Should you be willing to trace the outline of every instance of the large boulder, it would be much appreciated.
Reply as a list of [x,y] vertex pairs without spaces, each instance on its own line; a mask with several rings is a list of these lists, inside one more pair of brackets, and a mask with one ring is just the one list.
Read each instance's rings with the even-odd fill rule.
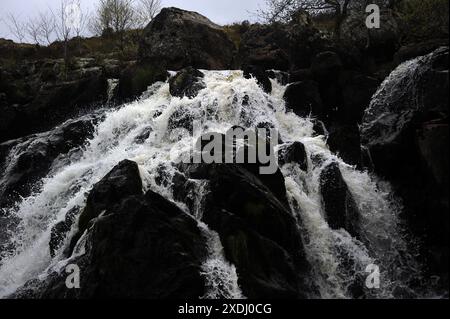
[[340,81],[342,93],[342,104],[339,108],[337,118],[341,121],[348,124],[361,123],[365,110],[369,105],[372,97],[378,89],[380,82],[376,78],[352,71],[347,71],[342,74]]
[[144,34],[139,49],[139,60],[142,62],[149,62],[163,66],[167,69],[176,70],[189,66],[202,69],[230,69],[233,61],[233,57],[235,50],[235,46],[221,27],[215,24],[205,17],[195,12],[187,11],[176,8],[164,8],[161,11],[144,30]]
[[78,225],[78,236],[75,236],[76,240],[81,236],[88,227],[90,222],[104,212],[109,207],[120,202],[122,198],[130,196],[142,194],[142,183],[137,163],[125,160],[116,165],[99,183],[95,184],[87,199],[86,205],[79,218]]
[[394,58],[395,63],[398,65],[406,61],[422,56],[426,55],[431,53],[440,47],[444,46],[448,46],[449,40],[447,39],[432,39],[427,41],[411,43],[404,45],[395,53]]
[[290,144],[285,147],[282,147],[279,151],[279,161],[278,159],[280,165],[289,164],[291,163],[298,164],[303,171],[307,171],[308,167],[308,158],[306,150],[304,144],[297,141]]
[[55,159],[60,158],[65,155],[73,153],[80,149],[88,139],[93,136],[94,130],[94,126],[100,117],[96,114],[84,116],[74,120],[70,120],[50,131],[7,142],[0,144],[0,168],[5,172],[1,175],[0,194],[0,205],[4,207],[12,203],[19,198],[27,196],[30,194],[32,184],[41,178],[45,177],[49,172]]
[[[107,298],[118,299],[198,299],[205,294],[205,282],[201,274],[202,264],[207,254],[204,238],[194,219],[179,209],[176,205],[150,190],[145,194],[133,194],[129,191],[125,193],[126,177],[119,174],[125,167],[114,169],[103,183],[122,192],[114,193],[115,197],[101,205],[104,214],[92,220],[85,236],[85,254],[77,254],[72,257],[71,264],[76,264],[80,269],[80,289],[68,289],[65,284],[67,275],[64,270],[51,272],[47,278],[42,281],[38,279],[29,282],[12,296],[18,298],[67,299],[102,299]],[[124,161],[121,165],[134,170],[137,164]],[[138,185],[132,181],[138,176],[130,176],[132,187]],[[116,186],[111,186],[117,182]]]
[[292,83],[287,87],[283,98],[284,98],[287,107],[291,109],[298,115],[303,117],[310,116],[316,116],[320,118],[324,118],[324,113],[322,100],[319,89],[319,86],[317,82],[309,80],[298,82]]
[[218,232],[223,246],[226,258],[236,266],[239,277],[239,284],[245,296],[252,298],[304,298],[311,289],[307,283],[309,275],[309,265],[305,257],[301,240],[295,220],[286,206],[253,174],[240,165],[215,164],[208,166],[203,177],[209,180],[209,193],[205,201],[203,220],[212,229]]
[[415,234],[423,236],[425,243],[422,256],[426,257],[432,273],[440,275],[448,272],[448,171],[445,163],[448,163],[448,120],[449,106],[448,47],[443,47],[430,54],[404,63],[397,68],[385,81],[375,95],[365,114],[362,129],[362,141],[368,148],[377,173],[392,182],[398,195],[402,198],[405,208],[404,215]]

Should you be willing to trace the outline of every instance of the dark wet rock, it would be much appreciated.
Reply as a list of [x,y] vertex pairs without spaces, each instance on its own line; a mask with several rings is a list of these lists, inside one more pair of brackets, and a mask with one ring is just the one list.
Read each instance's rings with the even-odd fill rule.
[[[256,178],[268,188],[281,203],[287,207],[289,206],[286,195],[286,188],[283,175],[280,169],[278,167],[274,174],[261,174],[260,168],[267,165],[259,162],[255,163],[249,163],[247,153],[249,150],[249,146],[244,146],[234,151],[237,152],[244,152],[244,163],[240,164],[223,164],[232,167],[236,166],[250,174]],[[209,164],[199,163],[201,164],[190,164],[181,164],[177,167],[190,178],[197,179],[210,179],[213,174],[215,174],[215,170],[218,164],[217,163]]]
[[67,274],[52,273],[46,281],[33,280],[17,291],[14,297],[24,298],[65,299],[119,298],[124,299],[197,299],[205,294],[205,284],[201,274],[201,266],[206,254],[205,240],[200,231],[195,220],[182,211],[178,207],[161,196],[151,191],[144,195],[117,194],[115,203],[109,203],[106,209],[108,213],[101,217],[97,218],[86,234],[86,253],[82,256],[74,258],[71,262],[79,266],[81,273],[80,289],[67,289],[65,282]]
[[128,101],[140,96],[144,92],[154,83],[160,81],[165,81],[168,77],[167,71],[157,64],[147,63],[131,63],[121,73],[117,90],[118,90],[118,95],[119,101]]
[[288,45],[289,40],[284,29],[278,26],[256,25],[252,25],[249,29],[242,37],[239,54],[242,65],[254,65],[266,70],[270,69],[283,70],[289,70],[289,58],[287,53],[282,48]]
[[[48,60],[45,64],[41,61],[31,62],[5,67],[0,76],[0,92],[4,94],[6,102],[0,107],[3,115],[0,119],[0,143],[9,140],[40,132],[45,131],[81,113],[85,113],[94,107],[106,102],[108,85],[107,79],[101,67],[88,65],[81,63],[81,59],[75,59],[74,65],[65,68],[62,60]],[[43,75],[48,71],[53,76],[49,78]]]
[[94,124],[98,121],[99,117],[95,114],[82,117],[78,119],[69,121],[51,131],[31,136],[18,140],[0,144],[0,152],[4,154],[4,159],[11,155],[11,160],[0,164],[3,170],[2,183],[0,187],[0,203],[2,207],[12,203],[20,196],[24,197],[30,193],[32,184],[48,174],[55,159],[64,157],[78,151],[88,139],[93,136],[94,130]]
[[295,142],[283,148],[279,152],[279,164],[282,165],[290,163],[294,163],[299,164],[301,169],[304,171],[308,171],[308,158],[304,144],[300,142]]
[[58,223],[52,228],[51,233],[49,244],[50,253],[51,257],[55,257],[56,253],[60,249],[73,225],[78,214],[80,210],[78,206],[66,213],[64,220]]
[[190,66],[201,69],[230,69],[235,51],[235,46],[221,27],[215,24],[205,17],[195,12],[187,11],[176,8],[164,8],[152,21],[144,30],[143,38],[140,44],[139,51],[139,60],[142,62],[149,62],[158,64],[169,70],[179,70],[185,67]]
[[442,46],[448,46],[448,39],[444,40],[445,39],[432,39],[426,41],[408,44],[403,46],[395,53],[394,58],[395,63],[398,65],[406,61],[422,56],[426,55],[431,53],[437,49]]
[[343,69],[343,65],[339,55],[334,52],[330,51],[326,51],[318,54],[313,58],[311,65],[311,72],[314,78],[322,82],[331,82],[339,77],[340,73]]
[[270,70],[266,71],[267,76],[271,79],[277,80],[281,85],[287,85],[289,82],[290,76],[288,72],[278,71],[273,70]]
[[206,87],[202,80],[201,80],[204,76],[204,74],[198,70],[191,67],[187,67],[178,72],[178,73],[169,80],[170,88],[170,92],[172,96],[181,98],[185,96],[189,98],[193,98],[197,96],[199,91]]
[[321,173],[320,178],[320,190],[323,200],[325,212],[327,216],[327,222],[332,229],[344,229],[349,232],[352,236],[358,237],[359,227],[359,214],[358,209],[352,195],[349,190],[347,185],[342,176],[338,163],[334,162],[325,167]]
[[448,120],[449,87],[448,68],[448,47],[443,47],[426,56],[407,62],[396,69],[383,84],[374,97],[370,106],[366,111],[362,128],[362,141],[368,148],[377,173],[391,182],[397,195],[401,197],[405,208],[403,215],[408,222],[414,234],[423,238],[424,243],[421,253],[429,268],[430,274],[442,276],[441,284],[448,287],[448,254],[449,250],[448,231],[448,171],[442,168],[448,163]]
[[198,108],[194,105],[187,107],[181,105],[175,110],[169,118],[168,123],[168,130],[181,129],[187,130],[192,135],[194,127],[194,120],[197,119],[202,118],[203,112],[200,108]]
[[313,78],[313,76],[311,71],[308,67],[307,69],[300,69],[292,71],[289,74],[289,83],[301,82],[303,81],[312,80]]
[[285,71],[309,67],[312,59],[316,54],[324,50],[329,43],[313,25],[310,18],[294,19],[290,23],[284,24],[280,23],[266,24],[252,24],[242,36],[238,58],[238,62],[242,65],[254,65],[267,70],[271,69]]
[[400,40],[400,30],[396,19],[392,10],[381,10],[380,15],[380,28],[367,29],[365,22],[368,16],[364,13],[355,12],[351,14],[342,22],[341,33],[342,40],[350,42],[361,50],[363,50],[369,55],[373,57],[377,63],[391,61],[399,46]]
[[448,90],[449,85],[448,74],[448,48],[442,48],[429,55],[403,65],[393,72],[376,94],[373,99],[370,106],[365,113],[362,129],[362,137],[365,144],[369,147],[379,172],[389,176],[399,172],[396,167],[403,166],[406,153],[412,155],[410,159],[418,157],[412,154],[417,153],[417,148],[413,146],[415,138],[415,132],[421,124],[433,120],[446,119],[448,115]]
[[364,111],[370,103],[370,99],[375,92],[380,82],[376,79],[363,73],[359,70],[354,70],[354,66],[345,64],[342,60],[341,55],[333,51],[325,51],[319,53],[313,58],[311,67],[308,69],[301,69],[291,72],[290,77],[291,84],[287,88],[284,96],[287,106],[300,116],[312,116],[327,123],[334,121],[339,121],[343,123],[350,124],[361,123]]
[[272,89],[272,84],[265,70],[259,67],[255,66],[247,66],[243,68],[244,76],[244,77],[248,79],[252,77],[256,79],[259,86],[267,93],[271,93]]
[[236,266],[239,277],[239,283],[245,295],[250,298],[293,298],[304,297],[307,290],[308,264],[305,258],[301,241],[295,221],[288,210],[258,178],[238,165],[215,165],[210,167],[208,176],[210,193],[206,200],[203,220],[208,224],[210,228],[218,232],[224,248],[226,258]]
[[374,170],[374,166],[369,149],[365,146],[362,146],[361,149],[361,168],[362,168],[370,172],[373,172]]
[[362,158],[361,157],[361,140],[359,126],[356,124],[346,124],[338,122],[333,122],[328,128],[328,134],[327,143],[329,146],[331,151],[339,155],[347,164],[354,165],[360,167]]
[[313,81],[305,81],[301,82],[290,83],[286,90],[284,95],[284,99],[286,102],[286,106],[294,111],[298,115],[304,117],[309,115],[323,117],[323,105],[319,90],[319,87],[317,83]]
[[328,134],[328,132],[326,128],[324,123],[322,121],[318,120],[314,120],[313,123],[313,129],[316,136],[327,136]]
[[343,104],[339,108],[337,117],[338,117],[340,121],[350,124],[355,123],[361,123],[365,111],[369,105],[372,97],[378,89],[380,82],[375,78],[361,74],[357,72],[345,72],[346,74],[341,78],[342,96]]
[[143,144],[150,136],[153,131],[153,128],[151,127],[147,127],[135,138],[135,142],[138,144]]
[[87,228],[90,222],[122,199],[128,196],[138,195],[142,194],[142,183],[137,163],[125,160],[116,165],[99,183],[95,184],[87,199],[86,205],[80,216],[78,223],[78,230],[80,237]]

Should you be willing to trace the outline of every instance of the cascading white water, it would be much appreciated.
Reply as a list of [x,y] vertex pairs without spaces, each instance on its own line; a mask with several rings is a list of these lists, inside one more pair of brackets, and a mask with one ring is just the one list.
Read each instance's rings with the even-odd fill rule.
[[[95,135],[85,146],[81,154],[65,160],[64,166],[56,160],[50,174],[39,183],[38,189],[6,212],[20,221],[18,226],[12,230],[11,237],[12,250],[5,252],[0,264],[0,297],[7,296],[31,279],[41,276],[49,269],[62,263],[62,253],[51,259],[48,246],[51,228],[65,218],[66,213],[76,206],[83,207],[87,194],[93,186],[124,158],[138,163],[144,187],[173,200],[172,179],[177,170],[170,162],[188,153],[200,135],[209,132],[225,133],[231,126],[253,127],[261,123],[271,123],[280,133],[285,142],[299,141],[305,144],[309,157],[309,171],[304,173],[295,165],[284,165],[283,170],[293,215],[298,219],[299,230],[303,238],[308,259],[312,267],[315,281],[321,295],[310,297],[349,298],[348,285],[359,275],[364,274],[367,264],[378,264],[382,270],[382,289],[374,293],[374,297],[391,297],[394,290],[406,283],[405,277],[395,278],[399,273],[415,270],[415,265],[404,264],[399,256],[408,253],[398,225],[397,209],[388,198],[388,193],[379,187],[372,177],[347,165],[328,150],[324,136],[314,136],[312,121],[287,111],[282,97],[285,88],[274,80],[272,94],[268,95],[258,86],[256,80],[244,78],[241,71],[204,71],[206,87],[194,99],[170,97],[168,83],[157,83],[139,100],[107,112],[104,119],[97,125]],[[337,161],[361,212],[364,235],[360,242],[343,230],[331,230],[324,216],[319,187],[319,175],[324,166],[331,161]],[[204,298],[224,297],[229,298],[243,297],[238,285],[236,270],[224,257],[218,235],[201,222],[201,200],[208,186],[197,180],[196,209],[192,212],[182,203],[177,204],[196,219],[207,240],[209,255],[202,268],[209,289]],[[188,114],[203,121],[202,131],[192,136],[183,131],[171,130],[168,123],[174,114]],[[352,260],[352,269],[343,266],[342,255]],[[319,165],[313,163],[312,158],[316,154],[326,159]],[[161,183],[161,173],[166,181]]]

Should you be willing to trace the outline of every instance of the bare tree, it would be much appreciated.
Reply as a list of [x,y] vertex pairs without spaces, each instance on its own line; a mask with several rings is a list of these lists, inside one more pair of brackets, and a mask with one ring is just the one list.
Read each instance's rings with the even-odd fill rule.
[[299,10],[304,10],[313,14],[328,13],[332,15],[334,19],[334,33],[337,38],[339,38],[342,23],[348,15],[350,9],[362,8],[362,7],[366,0],[266,0],[267,10],[259,10],[258,14],[262,19],[270,23],[277,22],[289,22],[293,14]]
[[139,28],[145,28],[146,25],[152,21],[154,17],[158,14],[161,9],[162,5],[161,4],[161,0],[139,0],[139,2],[136,9],[136,21],[137,25],[135,25]]
[[72,3],[67,0],[60,0],[59,8],[56,12],[52,11],[53,16],[55,20],[55,31],[58,41],[63,42],[64,48],[64,59],[67,63],[68,57],[68,43],[73,33],[73,23],[71,20],[71,7]]
[[41,30],[40,21],[37,19],[31,19],[26,23],[25,28],[25,30],[28,35],[28,37],[35,43],[33,44],[39,45],[41,42],[41,37],[42,33]]
[[14,35],[17,40],[21,43],[23,42],[26,36],[26,28],[25,24],[20,21],[20,17],[17,17],[11,13],[9,13],[6,18],[5,22],[10,32]]
[[73,0],[72,4],[78,11],[76,17],[75,16],[76,21],[73,21],[73,32],[76,37],[81,37],[87,29],[89,21],[89,13],[86,12],[82,9],[80,0]]
[[54,35],[55,29],[55,19],[54,15],[50,12],[43,12],[39,13],[39,23],[41,36],[46,42],[48,46],[52,43],[52,39]]
[[91,18],[89,24],[89,28],[92,33],[96,35],[100,35],[104,34],[107,30],[112,30],[112,11],[108,0],[100,0],[97,8],[95,13]]
[[90,28],[93,33],[97,34],[114,33],[117,38],[120,49],[123,51],[125,42],[126,31],[130,30],[136,25],[137,16],[133,0],[100,0],[95,16],[91,19]]

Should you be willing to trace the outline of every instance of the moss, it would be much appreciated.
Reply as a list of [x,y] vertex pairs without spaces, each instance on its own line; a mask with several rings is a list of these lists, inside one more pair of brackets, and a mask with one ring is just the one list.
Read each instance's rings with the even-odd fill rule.
[[120,80],[119,89],[119,95],[122,100],[126,100],[134,98],[146,91],[149,86],[158,81],[165,81],[167,78],[167,71],[160,66],[155,66],[157,65],[146,63],[148,64],[139,64],[128,67],[124,72]]

